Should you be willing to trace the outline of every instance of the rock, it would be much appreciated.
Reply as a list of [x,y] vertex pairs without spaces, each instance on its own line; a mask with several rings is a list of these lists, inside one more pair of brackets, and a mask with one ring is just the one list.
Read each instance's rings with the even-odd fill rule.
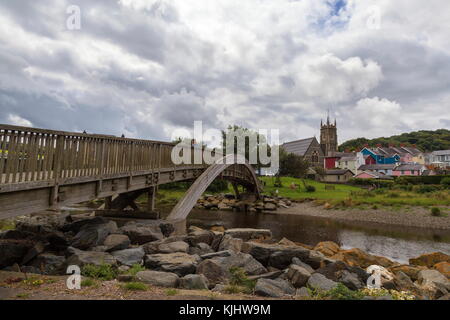
[[218,283],[223,282],[230,278],[230,273],[229,271],[231,267],[238,267],[243,269],[249,276],[253,275],[257,275],[267,273],[267,269],[250,255],[248,254],[231,252],[232,254],[227,257],[217,257],[210,259],[205,260],[200,263],[197,267],[197,274],[204,274],[208,279],[211,285],[214,285]]
[[248,277],[249,280],[256,280],[264,278],[265,279],[276,279],[280,277],[284,272],[285,271],[280,270],[276,270],[278,271],[273,271],[259,275],[249,276]]
[[25,265],[37,256],[45,251],[46,245],[43,243],[41,242],[37,242],[33,247],[29,249],[22,260],[21,265]]
[[35,234],[30,232],[14,229],[12,230],[8,230],[1,232],[0,233],[0,239],[9,240],[25,240],[33,239],[35,236]]
[[218,204],[218,209],[224,211],[232,211],[233,209],[232,207],[222,202]]
[[154,241],[161,240],[165,237],[164,236],[160,229],[159,225],[153,224],[129,223],[119,229],[123,232],[123,233],[128,236],[132,244],[137,244],[139,245]]
[[190,290],[204,290],[204,289],[208,290],[209,286],[208,280],[204,275],[200,274],[189,274],[180,279],[180,288],[182,288]]
[[82,250],[86,250],[95,246],[102,245],[109,234],[117,230],[117,226],[115,222],[111,221],[106,223],[100,224],[88,224],[81,227],[80,231],[76,234],[71,243],[71,246]]
[[356,274],[360,282],[365,284],[370,275],[363,269],[358,267],[352,267],[347,265],[341,261],[336,261],[316,270],[316,272],[322,274],[327,278],[336,282],[340,281],[343,274],[345,275],[344,271],[348,271],[349,273]]
[[182,241],[174,241],[176,242],[164,243],[159,245],[158,250],[159,252],[164,253],[174,253],[178,252],[187,253],[189,250],[189,246],[186,242]]
[[330,241],[324,241],[326,242],[321,242],[317,244],[314,248],[315,251],[318,251],[325,255],[325,256],[330,257],[336,254],[340,251],[340,246],[334,242]]
[[42,274],[41,270],[38,269],[38,268],[31,266],[24,266],[20,267],[20,272],[25,273],[38,274]]
[[340,272],[339,281],[351,290],[357,290],[361,289],[365,287],[365,284],[359,279],[358,275],[354,273],[350,273],[349,271],[345,270],[344,270]]
[[287,295],[295,295],[295,289],[288,281],[284,280],[259,279],[256,284],[255,289],[255,294],[260,296],[269,297],[279,298],[283,297]]
[[302,267],[294,264],[292,264],[289,268],[287,273],[287,277],[290,281],[294,287],[299,288],[303,287],[307,282],[311,274],[309,271]]
[[2,268],[13,265],[15,263],[21,263],[24,256],[25,256],[32,246],[32,244],[26,241],[16,240],[0,240],[0,268]]
[[117,276],[117,280],[120,282],[130,282],[134,280],[134,276],[133,275],[125,274],[121,274]]
[[211,245],[215,237],[215,235],[212,231],[206,230],[204,230],[200,228],[191,226],[188,230],[188,236],[186,240],[190,245],[190,246],[195,247],[197,244],[202,243],[206,243],[207,245]]
[[105,252],[84,251],[71,247],[66,250],[69,256],[66,262],[66,266],[72,265],[76,265],[81,267],[87,264],[91,264],[99,266],[104,264],[111,265],[116,265],[117,263],[116,258],[110,254]]
[[306,299],[311,298],[310,292],[309,292],[308,288],[304,287],[297,289],[295,296],[300,299]]
[[304,262],[312,267],[312,268],[317,269],[325,265],[328,260],[321,252],[312,250],[310,252],[309,250],[309,255],[305,258],[304,258],[303,262]]
[[338,260],[342,261],[351,266],[358,266],[362,268],[366,268],[372,265],[379,265],[385,267],[390,267],[395,265],[395,263],[384,257],[381,257],[368,254],[357,248],[347,250],[343,250],[336,254],[330,258],[334,260]]
[[444,275],[448,278],[450,279],[450,263],[448,262],[441,262],[434,265],[434,269],[438,271]]
[[224,291],[226,287],[225,285],[218,283],[220,284],[215,285],[211,291],[214,292],[224,292]]
[[278,243],[279,245],[288,246],[295,246],[298,245],[294,242],[286,238],[282,238]]
[[197,264],[200,258],[197,256],[192,256],[185,253],[172,253],[168,254],[159,254],[147,255],[145,258],[145,266],[150,269],[154,269],[167,272],[171,272],[175,273],[180,276],[182,276],[195,273]]
[[144,255],[145,255],[144,249],[142,247],[138,247],[138,248],[125,249],[123,250],[115,251],[111,253],[116,259],[120,264],[132,267],[135,264],[142,264]]
[[196,270],[197,274],[204,275],[208,280],[210,285],[214,286],[223,282],[229,277],[229,273],[223,269],[221,264],[216,260],[212,259],[208,259],[203,261],[198,265]]
[[195,247],[190,247],[189,250],[189,254],[193,255],[196,254],[200,256],[211,253],[214,253],[214,251],[208,244],[204,243],[199,243],[194,246]]
[[419,272],[418,276],[418,280],[419,284],[424,284],[425,282],[429,282],[441,284],[450,290],[450,282],[443,274],[436,270],[423,270]]
[[105,252],[106,251],[110,252],[115,251],[127,249],[130,246],[131,242],[128,236],[127,235],[115,234],[111,234],[109,235],[108,235],[103,244],[106,248]]
[[238,238],[244,240],[242,241],[257,240],[267,240],[272,238],[272,234],[270,230],[266,229],[254,229],[240,228],[236,228],[234,229],[229,229],[225,231],[225,235],[229,235],[233,238]]
[[280,269],[284,269],[288,267],[291,263],[293,258],[296,257],[303,261],[309,258],[309,250],[302,247],[286,247],[281,250],[272,253],[269,258],[268,265]]
[[298,265],[299,266],[307,270],[308,272],[313,273],[314,273],[314,269],[309,265],[301,261],[299,258],[295,257],[293,258],[292,259],[292,264]]
[[398,265],[400,266],[395,266],[388,268],[389,270],[390,271],[395,274],[396,273],[400,271],[404,273],[414,281],[416,281],[418,278],[418,274],[421,270],[425,270],[427,268],[422,266],[418,266],[420,267],[415,266],[403,265]]
[[264,209],[262,210],[271,211],[276,211],[277,209],[277,205],[273,203],[265,203],[264,205]]
[[430,268],[431,268],[436,264],[442,262],[449,262],[450,264],[450,256],[440,252],[434,252],[436,253],[431,253],[422,255],[416,258],[409,259],[409,263],[410,265],[423,266]]
[[177,274],[169,272],[154,271],[148,270],[144,270],[146,271],[141,271],[136,274],[136,279],[141,282],[155,286],[161,287],[176,288],[179,282],[179,277]]
[[59,256],[51,254],[45,253],[40,254],[31,261],[29,265],[34,267],[40,270],[42,274],[49,275],[65,274],[64,266],[66,260],[64,256]]
[[121,272],[126,272],[130,270],[130,267],[125,265],[122,265],[118,267],[118,271]]
[[233,252],[230,250],[225,250],[223,251],[215,252],[202,255],[203,256],[200,256],[202,260],[209,259],[217,257],[227,257],[231,256]]
[[222,238],[220,244],[218,248],[219,251],[231,250],[235,252],[240,252],[242,247],[243,241],[243,240],[238,238],[234,238],[228,234],[225,234]]
[[73,231],[75,234],[79,232],[83,227],[87,225],[106,224],[110,221],[102,217],[92,217],[94,218],[89,218],[83,219],[70,223],[66,224],[60,228],[64,232]]
[[319,273],[313,273],[309,279],[308,278],[307,285],[308,287],[314,290],[321,291],[321,292],[328,291],[334,288],[338,285],[338,283],[327,278],[323,275]]
[[144,244],[143,247],[146,254],[150,254],[163,253],[159,251],[159,246],[163,244],[168,244],[173,242],[177,242],[181,241],[186,242],[187,236],[170,236],[172,237],[162,239],[157,241],[154,241]]
[[309,250],[299,246],[287,246],[270,244],[266,244],[254,242],[245,242],[242,247],[242,252],[247,253],[251,255],[257,260],[264,265],[274,267],[278,269],[284,269],[288,267],[292,262],[292,258],[297,257],[302,261],[306,259],[309,255]]
[[439,298],[438,299],[438,300],[442,300],[449,301],[450,299],[450,294],[447,294]]
[[401,271],[398,271],[398,272],[394,274],[394,283],[398,291],[404,291],[417,292],[417,288],[412,280],[406,274]]

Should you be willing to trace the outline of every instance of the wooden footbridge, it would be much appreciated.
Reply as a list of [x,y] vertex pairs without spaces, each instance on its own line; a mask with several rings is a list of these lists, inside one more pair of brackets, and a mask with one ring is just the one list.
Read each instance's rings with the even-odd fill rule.
[[[169,215],[168,219],[185,219],[200,196],[216,178],[229,180],[235,185],[242,185],[249,191],[259,195],[260,185],[252,167],[248,163],[219,164],[187,164],[175,165],[171,159],[171,154],[175,144],[166,142],[123,138],[101,135],[58,131],[21,127],[0,124],[0,219],[39,212],[101,198],[105,198],[106,209],[122,210],[127,207],[137,208],[133,201],[144,192],[149,194],[149,211],[154,209],[155,192],[159,185],[180,181],[195,180],[191,187]],[[235,161],[238,156],[230,155]]]

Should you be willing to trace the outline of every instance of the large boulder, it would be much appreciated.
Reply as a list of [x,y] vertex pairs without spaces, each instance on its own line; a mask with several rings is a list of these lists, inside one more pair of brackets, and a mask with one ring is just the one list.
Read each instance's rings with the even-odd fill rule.
[[188,236],[186,240],[190,245],[190,246],[194,247],[198,244],[201,243],[205,243],[209,245],[211,245],[215,238],[215,233],[211,231],[202,229],[194,226],[191,226],[188,230]]
[[177,252],[188,253],[189,249],[189,245],[186,242],[182,241],[177,241],[173,242],[165,243],[159,245],[158,249],[160,253],[175,253]]
[[131,242],[128,236],[127,235],[117,234],[111,234],[109,235],[108,235],[103,244],[106,248],[105,252],[106,251],[110,252],[114,251],[123,250],[129,248]]
[[214,285],[218,283],[223,282],[230,278],[230,267],[236,267],[241,268],[249,275],[257,275],[267,273],[267,269],[250,255],[242,253],[235,253],[230,251],[231,255],[224,257],[217,257],[210,259],[205,260],[200,263],[197,267],[197,274],[204,274],[208,279],[211,285]]
[[433,253],[425,254],[418,257],[409,259],[409,264],[411,265],[420,266],[424,266],[430,268],[431,268],[436,264],[442,262],[449,262],[450,264],[450,256],[446,254],[439,252],[435,252]]
[[445,275],[446,277],[450,279],[450,263],[448,262],[441,262],[434,265],[434,269]]
[[155,286],[161,287],[176,288],[179,282],[179,278],[177,274],[168,272],[153,271],[149,270],[144,270],[146,271],[141,271],[136,274],[136,279],[141,282]]
[[145,266],[150,269],[160,270],[158,271],[172,272],[180,276],[183,276],[188,274],[192,274],[196,272],[196,267],[200,258],[197,256],[192,256],[188,254],[184,253],[172,253],[168,254],[159,254],[147,255],[145,258]]
[[145,255],[144,249],[141,247],[137,247],[139,248],[134,248],[115,251],[111,253],[121,265],[132,266],[135,264],[142,264],[143,262],[143,258]]
[[365,287],[365,283],[361,281],[356,273],[352,273],[346,270],[343,270],[339,272],[339,281],[351,290],[357,290],[361,289]]
[[117,224],[112,221],[108,221],[110,222],[99,224],[87,224],[82,227],[72,240],[71,246],[82,250],[86,250],[93,247],[102,245],[109,234],[117,230]]
[[257,240],[267,240],[272,238],[272,234],[270,230],[266,229],[258,229],[240,228],[236,228],[234,229],[229,229],[225,231],[225,235],[229,235],[233,238],[238,238],[244,240],[242,241]]
[[209,286],[208,279],[202,274],[189,274],[180,279],[180,288],[191,290],[204,290],[204,289],[208,290]]
[[15,240],[0,240],[0,268],[2,268],[13,265],[15,263],[21,263],[24,257],[27,253],[32,247],[32,243],[27,241]]
[[147,254],[151,254],[162,253],[160,250],[160,246],[165,244],[169,244],[173,242],[178,242],[183,241],[181,242],[186,242],[187,236],[170,236],[172,237],[162,239],[157,241],[154,241],[144,244],[143,247],[146,253]]
[[302,267],[294,264],[292,264],[289,268],[287,273],[287,277],[293,285],[294,287],[299,288],[305,286],[311,274],[309,271]]
[[66,261],[66,265],[76,265],[80,267],[89,264],[100,266],[105,264],[108,265],[116,265],[117,263],[116,258],[110,254],[105,252],[84,251],[71,247],[70,246],[67,250],[68,257]]
[[295,294],[295,289],[288,281],[280,279],[275,280],[269,279],[259,279],[256,284],[255,289],[255,294],[260,296],[277,298],[281,298],[285,296],[291,296]]
[[81,219],[64,225],[60,228],[63,232],[69,232],[78,233],[84,226],[88,225],[105,224],[109,222],[106,218],[102,217],[92,217]]
[[421,270],[418,275],[418,283],[419,287],[424,295],[429,297],[432,299],[438,299],[449,294],[450,292],[450,281],[442,274],[436,270]]
[[245,242],[242,246],[242,252],[247,253],[251,255],[257,260],[264,265],[274,267],[278,269],[285,269],[292,263],[292,259],[296,257],[302,261],[306,260],[309,256],[309,250],[303,247],[297,246],[288,246],[273,244],[266,244],[254,242],[250,241],[251,242]]
[[323,275],[327,278],[336,282],[341,281],[342,276],[347,274],[342,271],[347,271],[348,273],[356,275],[358,279],[362,284],[367,283],[367,281],[370,276],[365,270],[359,267],[353,267],[348,265],[341,261],[336,261],[316,270],[316,272]]
[[314,248],[315,251],[318,251],[325,255],[325,256],[330,257],[336,254],[340,251],[340,247],[337,243],[330,241],[324,241],[326,242],[321,242],[317,244]]
[[299,258],[295,257],[292,260],[292,264],[297,265],[305,269],[312,274],[313,272],[314,274],[314,269],[309,265],[301,261]]
[[193,255],[196,254],[200,256],[216,252],[207,244],[205,243],[199,243],[192,247],[189,247],[189,254]]
[[59,256],[51,254],[46,253],[42,253],[32,260],[28,265],[36,268],[40,270],[42,274],[49,275],[57,275],[63,273],[65,274],[64,269],[66,258],[63,256]]
[[391,267],[395,265],[395,263],[388,259],[384,257],[382,257],[371,255],[357,248],[347,250],[343,250],[336,254],[330,258],[334,260],[338,260],[342,261],[351,266],[358,266],[362,268],[366,268],[372,265],[379,265],[385,267]]
[[323,275],[319,273],[314,273],[309,278],[307,282],[307,286],[311,289],[321,292],[328,291],[337,287],[338,283],[327,278]]
[[240,252],[242,247],[243,241],[243,240],[238,238],[234,238],[230,235],[229,234],[225,234],[222,238],[218,248],[218,251],[231,250],[236,252]]
[[401,265],[397,265],[399,266],[395,266],[388,268],[388,270],[395,274],[395,273],[399,272],[403,272],[405,274],[409,277],[414,281],[418,280],[418,273],[422,270],[426,270],[427,268],[423,266],[419,266]]
[[128,236],[132,244],[137,244],[139,245],[154,241],[163,240],[164,236],[158,224],[148,224],[131,222],[120,228],[123,233]]

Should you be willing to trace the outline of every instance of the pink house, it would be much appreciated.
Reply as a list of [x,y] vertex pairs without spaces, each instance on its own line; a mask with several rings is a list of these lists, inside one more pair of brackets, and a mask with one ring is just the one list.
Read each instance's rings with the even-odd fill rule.
[[361,179],[382,179],[385,175],[381,173],[373,172],[364,171],[354,176],[354,178]]
[[393,171],[392,174],[394,176],[420,176],[427,169],[424,165],[416,164],[405,164],[397,166]]
[[413,155],[409,153],[402,153],[400,156],[400,162],[403,163],[411,163],[415,162],[413,160]]

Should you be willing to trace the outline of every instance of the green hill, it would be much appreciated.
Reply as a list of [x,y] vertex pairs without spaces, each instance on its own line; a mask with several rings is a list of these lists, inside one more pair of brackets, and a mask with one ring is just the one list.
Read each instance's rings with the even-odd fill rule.
[[385,147],[392,145],[399,146],[401,145],[410,146],[414,145],[421,150],[425,152],[429,152],[437,150],[450,150],[450,130],[442,129],[433,131],[422,131],[414,132],[388,137],[384,137],[372,139],[360,138],[350,140],[345,142],[338,147],[340,151],[360,149],[367,145],[374,147],[380,144]]

